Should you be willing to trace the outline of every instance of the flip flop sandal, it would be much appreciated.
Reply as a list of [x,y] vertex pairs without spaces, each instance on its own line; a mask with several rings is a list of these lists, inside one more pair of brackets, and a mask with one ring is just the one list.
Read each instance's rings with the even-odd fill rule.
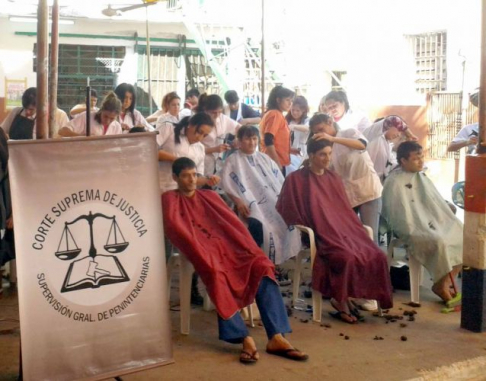
[[[308,355],[304,354],[302,354],[302,352],[296,348],[288,348],[290,349],[270,350],[266,350],[267,353],[296,361],[306,361],[309,357]],[[299,352],[299,355],[294,354]]]
[[361,314],[360,313],[355,303],[354,304],[352,300],[348,301],[348,307],[352,316],[356,317],[359,322],[363,322],[365,321],[365,317]]
[[446,302],[446,306],[449,308],[452,308],[457,306],[461,304],[462,300],[462,294],[463,293],[459,292],[453,298]]
[[[258,353],[258,351],[256,349],[255,351],[251,353],[247,351],[241,349],[239,361],[244,364],[254,364],[259,360],[255,357]],[[243,357],[242,355],[244,354],[250,357]]]
[[343,318],[342,316],[343,314],[349,317],[353,316],[343,311],[336,311],[334,312],[329,312],[329,315],[333,318],[339,320],[348,324],[355,324],[358,322],[356,321],[349,321]]
[[[335,301],[336,300],[332,299],[330,301],[331,306],[337,311],[335,312],[329,312],[329,315],[335,319],[342,321],[349,324],[354,324],[358,322],[356,321],[349,321],[343,318],[342,316],[343,314],[351,318],[356,315],[347,313],[347,312],[339,310],[334,303]],[[348,308],[350,303],[352,303],[351,301],[349,304],[348,302]]]

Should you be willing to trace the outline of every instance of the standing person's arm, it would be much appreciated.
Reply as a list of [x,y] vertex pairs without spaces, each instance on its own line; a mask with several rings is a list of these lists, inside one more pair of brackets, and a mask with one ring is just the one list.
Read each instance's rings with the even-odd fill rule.
[[265,153],[278,165],[278,166],[280,170],[282,170],[282,166],[281,166],[277,152],[274,145],[274,136],[271,134],[267,133],[266,132],[264,136],[266,149]]
[[86,136],[86,119],[85,115],[79,115],[74,119],[73,119],[58,131],[58,135],[62,137],[69,137]]
[[457,151],[464,147],[468,147],[470,145],[474,145],[478,143],[478,137],[475,133],[474,129],[470,128],[472,126],[470,125],[462,128],[459,132],[454,138],[448,147],[448,152],[452,152]]
[[452,142],[450,144],[448,147],[447,151],[450,152],[458,151],[459,150],[470,145],[474,145],[478,143],[478,138],[477,136],[473,136],[468,139],[468,140]]
[[279,111],[272,110],[268,112],[265,116],[262,121],[262,129],[265,149],[265,153],[278,165],[281,170],[283,168],[281,164],[274,144],[275,142],[275,137],[278,132],[279,126],[278,120],[277,118],[282,115],[278,115]]
[[261,115],[246,104],[242,103],[241,105],[242,109],[242,118],[237,122],[243,125],[255,125],[260,123],[261,121]]

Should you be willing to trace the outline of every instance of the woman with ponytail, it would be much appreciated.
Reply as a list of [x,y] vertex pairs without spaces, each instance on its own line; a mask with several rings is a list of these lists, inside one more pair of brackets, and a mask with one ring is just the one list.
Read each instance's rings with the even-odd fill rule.
[[[120,124],[117,120],[122,108],[122,104],[114,92],[109,92],[102,101],[102,106],[97,112],[90,115],[91,121],[91,135],[93,136],[122,134],[122,128]],[[79,114],[65,126],[59,130],[59,136],[66,137],[86,136],[86,112],[84,112]]]
[[214,94],[210,95],[202,94],[199,98],[197,112],[203,112],[210,116],[213,122],[215,127],[202,142],[205,148],[205,174],[210,176],[220,172],[222,166],[217,166],[218,158],[222,164],[223,154],[232,148],[229,142],[233,140],[240,125],[235,121],[223,114],[223,101],[218,95]]
[[214,124],[210,116],[204,113],[198,113],[190,117],[185,117],[179,123],[173,124],[167,124],[164,128],[160,129],[157,136],[159,167],[159,182],[161,193],[173,189],[177,189],[177,183],[173,180],[172,173],[172,164],[177,158],[184,157],[191,158],[196,164],[196,169],[199,176],[198,181],[198,186],[213,186],[219,184],[219,177],[215,176],[211,176],[203,177],[204,171],[204,165],[205,149],[201,142],[214,128]]

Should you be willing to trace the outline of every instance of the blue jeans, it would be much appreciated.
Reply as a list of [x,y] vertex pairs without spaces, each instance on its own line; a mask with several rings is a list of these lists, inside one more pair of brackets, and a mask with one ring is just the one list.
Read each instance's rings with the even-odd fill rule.
[[[291,330],[286,310],[280,291],[279,287],[274,281],[265,276],[260,283],[255,299],[258,306],[263,324],[269,340],[276,334],[281,334],[290,333]],[[227,320],[222,319],[218,314],[219,339],[230,343],[237,344],[242,343],[245,337],[250,336],[247,327],[238,311],[234,316]]]

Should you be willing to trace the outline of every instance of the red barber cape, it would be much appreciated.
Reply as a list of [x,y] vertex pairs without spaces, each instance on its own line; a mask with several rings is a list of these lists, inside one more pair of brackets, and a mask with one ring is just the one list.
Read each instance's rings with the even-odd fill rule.
[[165,233],[167,238],[188,258],[206,286],[208,293],[220,316],[224,319],[230,319],[237,311],[253,302],[262,278],[267,276],[275,280],[273,264],[256,244],[247,229],[234,213],[224,202],[217,193],[209,190],[197,190],[193,197],[189,198],[176,191],[165,192],[162,196],[162,201]]
[[334,298],[340,302],[346,301],[348,297],[371,299],[378,300],[382,308],[392,308],[392,291],[387,260],[385,255],[381,250],[368,236],[359,219],[349,203],[342,181],[338,175],[331,171],[327,171],[321,177],[304,168],[290,174],[286,179],[279,197],[276,208],[288,225],[302,225],[312,228],[315,234],[317,253],[313,268],[312,281],[312,287],[321,292],[325,298]]

